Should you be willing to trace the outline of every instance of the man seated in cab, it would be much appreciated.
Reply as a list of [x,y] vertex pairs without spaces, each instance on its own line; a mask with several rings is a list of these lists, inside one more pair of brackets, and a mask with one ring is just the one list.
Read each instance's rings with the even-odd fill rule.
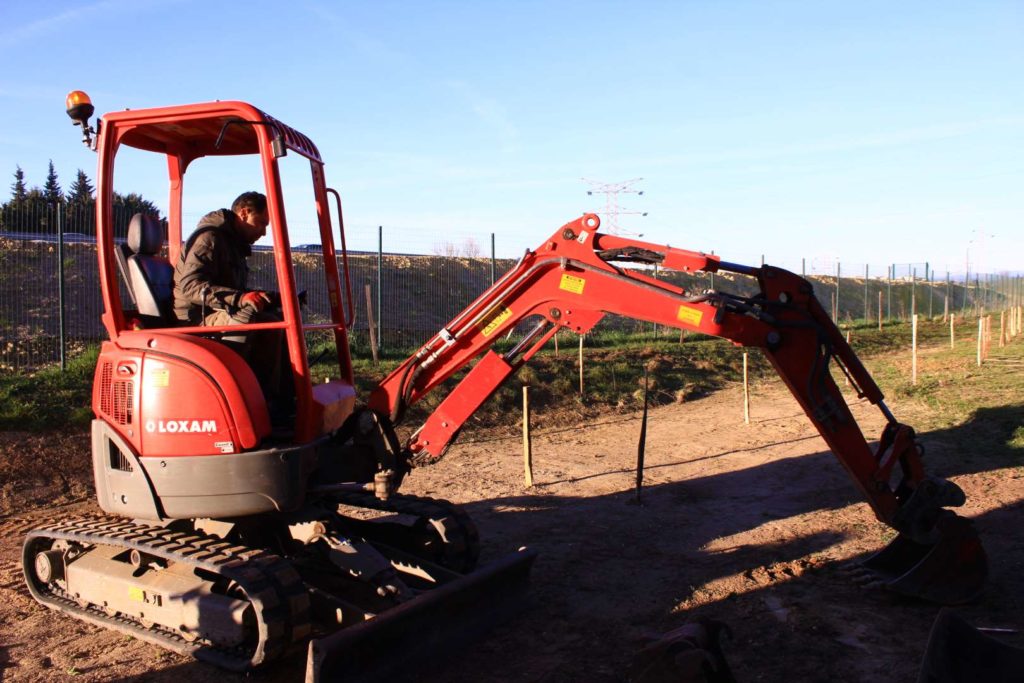
[[[252,254],[251,246],[266,234],[269,219],[266,195],[250,190],[238,196],[229,208],[213,211],[202,218],[182,249],[174,274],[174,314],[183,325],[221,326],[281,321],[279,294],[248,287],[248,257]],[[282,330],[265,330],[247,334],[239,350],[253,369],[273,414],[284,412],[293,393],[292,377],[282,375],[282,368],[287,367],[287,355]]]

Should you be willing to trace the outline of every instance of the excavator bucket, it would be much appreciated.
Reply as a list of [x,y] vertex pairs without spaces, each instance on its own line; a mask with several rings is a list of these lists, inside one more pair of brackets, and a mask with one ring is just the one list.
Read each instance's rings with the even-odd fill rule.
[[901,534],[883,549],[861,564],[888,589],[900,594],[946,605],[960,604],[970,601],[980,593],[988,572],[987,557],[971,521],[948,511],[938,521],[935,528],[939,539],[933,543],[919,543]]
[[480,636],[488,629],[509,618],[525,606],[525,595],[531,566],[537,551],[522,549],[517,552],[428,592],[368,620],[340,630],[328,636],[312,640],[309,645],[306,678],[307,683],[334,681],[353,681],[366,682],[403,680],[410,676],[412,667],[436,665],[446,654]]
[[1005,643],[981,632],[950,610],[943,608],[934,622],[917,683],[972,683],[979,680],[988,683],[1008,683],[1021,681],[1024,676],[1024,650]]

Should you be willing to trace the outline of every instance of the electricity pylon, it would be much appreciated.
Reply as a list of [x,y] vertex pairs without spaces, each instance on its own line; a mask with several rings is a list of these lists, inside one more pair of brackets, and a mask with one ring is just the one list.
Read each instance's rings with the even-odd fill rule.
[[602,223],[602,231],[611,234],[630,234],[642,237],[642,233],[624,229],[619,224],[619,216],[634,215],[646,216],[647,212],[625,210],[621,208],[618,202],[618,194],[630,194],[643,195],[644,191],[633,188],[638,183],[644,178],[635,178],[630,180],[613,183],[608,183],[581,178],[590,185],[591,189],[587,191],[587,195],[600,194],[605,194],[605,206],[603,211],[597,212],[605,219]]

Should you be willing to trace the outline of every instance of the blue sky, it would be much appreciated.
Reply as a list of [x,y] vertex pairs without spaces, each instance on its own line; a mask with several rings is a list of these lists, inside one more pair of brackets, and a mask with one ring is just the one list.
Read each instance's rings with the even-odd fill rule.
[[[930,263],[936,271],[997,270],[1024,270],[1024,2],[342,2],[238,3],[184,0],[69,2],[5,0],[0,10],[0,173],[5,194],[18,163],[32,185],[42,185],[51,157],[66,188],[79,167],[95,177],[95,156],[83,147],[63,111],[63,97],[71,88],[89,91],[99,112],[221,99],[247,100],[314,138],[327,162],[327,179],[343,196],[351,248],[375,248],[379,224],[387,250],[429,252],[441,244],[475,240],[486,254],[494,232],[499,256],[517,255],[584,211],[604,209],[604,197],[587,195],[583,178],[611,183],[641,177],[644,194],[621,197],[622,207],[649,215],[621,217],[621,224],[651,241],[718,253],[729,261],[757,264],[761,259],[788,267],[831,271],[839,258],[845,272],[883,272],[887,263]],[[260,182],[249,168],[208,166],[189,179],[186,218],[193,220]],[[165,206],[163,168],[132,158],[139,172],[119,175],[118,190],[139,192]],[[289,209],[294,244],[313,240],[303,174]]]

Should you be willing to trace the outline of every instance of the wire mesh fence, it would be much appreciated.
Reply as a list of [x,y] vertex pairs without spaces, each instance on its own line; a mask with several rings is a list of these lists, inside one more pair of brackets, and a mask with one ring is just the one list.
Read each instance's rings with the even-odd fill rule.
[[[102,310],[92,208],[60,206],[4,214],[0,234],[0,371],[27,370],[62,361],[65,355],[107,338],[100,321]],[[348,256],[354,323],[350,336],[355,352],[369,354],[369,324],[372,318],[379,345],[386,350],[407,350],[427,340],[512,266],[515,260],[494,258],[493,238],[478,240],[491,246],[491,257],[373,253],[353,253]],[[1001,307],[1010,297],[1020,297],[1020,276],[974,275],[969,280],[954,282],[948,273],[935,274],[927,263],[893,264],[882,267],[833,261],[825,273],[820,262],[804,272],[821,304],[837,322],[906,320],[914,313],[931,316]],[[293,250],[292,263],[298,290],[308,291],[304,315],[309,323],[329,321],[328,298],[321,251]],[[647,273],[692,292],[714,289],[742,295],[757,294],[757,283],[753,278],[726,273],[684,273],[653,270]],[[250,259],[251,286],[277,290],[272,251],[256,250]],[[659,329],[650,323],[608,315],[594,332],[649,333]],[[125,236],[131,213],[126,210],[115,210],[115,236]]]

